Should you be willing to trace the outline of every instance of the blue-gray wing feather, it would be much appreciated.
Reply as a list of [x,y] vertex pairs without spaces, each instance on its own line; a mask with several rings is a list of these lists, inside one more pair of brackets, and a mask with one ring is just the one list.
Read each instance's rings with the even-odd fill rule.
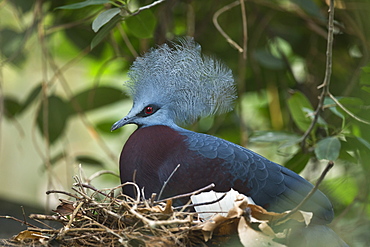
[[[313,187],[313,185],[294,172],[271,161],[249,150],[228,141],[212,136],[204,134],[187,131],[182,134],[187,136],[187,144],[189,149],[197,152],[206,159],[211,159],[224,160],[220,163],[225,173],[230,173],[231,181],[215,181],[215,183],[229,183],[232,187],[240,192],[249,196],[259,205],[264,206],[274,211],[281,212],[292,209],[301,202]],[[325,195],[321,192],[317,191],[310,200],[301,209],[313,212],[325,222],[330,222],[333,217],[332,205]],[[244,181],[241,188],[237,181]]]

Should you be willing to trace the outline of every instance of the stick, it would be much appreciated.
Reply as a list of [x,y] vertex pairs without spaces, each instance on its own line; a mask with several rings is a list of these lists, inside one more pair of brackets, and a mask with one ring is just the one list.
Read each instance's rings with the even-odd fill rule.
[[141,7],[135,12],[130,15],[133,16],[134,16],[138,14],[142,11],[148,9],[165,1],[166,0],[158,0],[148,5]]
[[322,90],[321,94],[319,98],[319,102],[317,108],[314,113],[314,119],[312,120],[310,125],[302,137],[301,144],[301,148],[304,149],[305,147],[305,142],[311,132],[316,124],[323,107],[325,96],[328,95],[329,91],[330,81],[332,70],[332,48],[333,44],[334,26],[334,0],[330,0],[329,12],[328,31],[327,43],[326,62],[326,68],[324,80],[322,84],[318,87],[318,89],[322,88]]
[[99,171],[95,173],[88,178],[86,179],[86,183],[89,184],[90,184],[91,181],[97,177],[98,177],[104,174],[109,174],[113,175],[117,177],[119,177],[119,175],[114,172],[107,170],[102,170],[100,171]]
[[[226,193],[224,193],[221,197],[215,200],[207,202],[202,203],[192,204],[186,205],[186,207],[189,207],[200,206],[212,204],[220,201],[228,194]],[[175,210],[178,209],[185,207],[183,206],[177,206],[179,207],[174,207]]]
[[211,189],[215,187],[215,183],[214,185],[213,183],[209,185],[200,189],[189,193],[178,195],[168,198],[157,201],[156,202],[156,203],[168,201],[166,200],[172,200],[181,198],[186,197],[187,197],[197,194],[206,190],[207,190]]
[[226,34],[226,33],[219,24],[218,21],[218,17],[223,13],[231,9],[232,8],[237,6],[241,4],[240,3],[239,1],[236,1],[223,7],[217,11],[216,12],[213,17],[213,22],[216,28],[220,33],[226,40],[226,41],[239,51],[241,53],[243,52],[243,48],[238,45],[235,41],[231,39],[229,35]]
[[313,188],[299,204],[292,210],[284,216],[276,221],[274,224],[275,225],[276,225],[280,222],[282,222],[287,219],[292,215],[296,213],[311,197],[318,189],[319,186],[329,171],[334,165],[334,163],[333,161],[329,161],[326,167],[317,181],[314,187]]
[[79,197],[75,195],[68,192],[57,190],[49,190],[47,191],[46,192],[47,196],[48,195],[52,193],[55,193],[64,194],[77,199],[81,199]]
[[38,227],[31,224],[23,220],[18,219],[12,216],[0,216],[0,218],[11,219],[21,223],[22,224],[26,225],[30,227],[38,228]]
[[180,166],[180,164],[178,164],[174,170],[172,172],[168,178],[164,183],[162,187],[158,196],[158,199],[159,201],[161,197],[163,192],[169,181],[172,177],[176,171],[177,171]]

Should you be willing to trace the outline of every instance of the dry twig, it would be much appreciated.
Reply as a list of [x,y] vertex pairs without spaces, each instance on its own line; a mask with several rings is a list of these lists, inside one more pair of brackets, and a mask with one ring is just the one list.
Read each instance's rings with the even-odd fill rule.
[[329,12],[328,31],[327,42],[326,63],[326,67],[324,80],[322,84],[317,88],[323,88],[320,96],[318,105],[314,113],[314,117],[309,127],[304,134],[301,141],[301,146],[303,150],[305,148],[306,140],[315,126],[319,118],[320,114],[323,109],[324,102],[325,98],[329,93],[330,82],[332,70],[332,49],[333,45],[334,25],[334,0],[330,0]]
[[333,161],[329,161],[326,167],[317,181],[315,185],[312,189],[306,196],[296,207],[283,217],[276,221],[275,224],[275,225],[279,223],[284,221],[297,212],[311,197],[318,189],[319,186],[329,171],[334,165]]

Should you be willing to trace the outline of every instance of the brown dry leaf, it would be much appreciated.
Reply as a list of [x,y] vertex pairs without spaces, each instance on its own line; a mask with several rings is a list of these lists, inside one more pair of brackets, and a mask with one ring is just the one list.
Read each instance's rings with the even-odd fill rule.
[[[292,219],[297,221],[300,222],[305,222],[306,226],[308,226],[312,220],[313,214],[312,212],[308,212],[299,210],[298,211],[291,215],[286,219],[280,222],[275,223],[275,225],[280,225]],[[274,221],[278,220],[282,217],[289,213],[291,211],[287,211],[281,214],[283,216],[279,216],[270,220],[270,223]]]
[[259,220],[272,221],[280,218],[284,216],[285,214],[286,213],[281,213],[269,212],[260,206],[251,204],[247,206],[251,209],[251,216],[256,219]]
[[276,235],[273,229],[269,226],[267,222],[261,222],[258,226],[258,227],[262,232],[263,233],[266,235],[271,237],[274,238],[276,237]]
[[209,220],[205,222],[202,228],[203,235],[206,242],[210,239],[212,238],[213,231],[221,224],[226,221],[230,219],[230,218],[222,216],[223,215],[217,214]]
[[168,214],[172,214],[173,212],[172,204],[172,200],[169,200],[165,203],[167,204],[163,206],[163,204],[161,205],[157,205],[152,207],[138,208],[137,210],[141,213],[157,213]]
[[239,220],[238,218],[233,218],[235,219],[232,219],[225,221],[218,226],[213,233],[213,235],[218,237],[223,236],[229,236],[234,234],[237,233],[237,228]]
[[243,246],[254,247],[266,246],[273,247],[286,247],[286,245],[283,245],[279,243],[273,241],[273,237],[271,236],[265,235],[263,232],[257,231],[252,228],[247,224],[246,220],[242,217],[239,222],[238,227],[238,231],[240,240],[243,245]]
[[236,198],[234,203],[234,207],[230,209],[227,215],[228,218],[237,218],[241,217],[244,213],[244,209],[248,207],[248,201],[247,197],[241,194],[239,194]]
[[299,210],[296,214],[293,214],[291,218],[296,220],[300,222],[303,222],[304,221],[307,227],[309,225],[312,219],[313,215],[313,213],[312,212],[308,212]]
[[234,203],[234,207],[230,209],[226,217],[219,214],[214,215],[210,220],[206,221],[202,228],[202,230],[205,241],[211,239],[213,234],[219,236],[231,234],[235,233],[237,229],[237,225],[240,217],[244,214],[244,210],[248,205],[248,200],[246,196],[242,195],[238,195]]
[[173,212],[172,204],[172,200],[167,200],[166,203],[166,205],[162,213],[165,214],[172,214]]
[[[269,212],[263,208],[257,205],[251,205],[251,204],[247,206],[251,209],[251,216],[256,219],[262,221],[267,221],[271,223],[280,219],[290,212],[291,211],[287,211],[283,213],[281,213]],[[301,211],[300,210],[295,213],[287,218],[287,219],[277,223],[276,225],[279,225],[287,221],[292,219],[297,221],[300,222],[305,222],[306,225],[309,225],[313,216],[313,212],[309,212]]]
[[21,232],[16,236],[14,238],[16,241],[23,242],[27,240],[42,240],[48,238],[47,236],[43,236],[40,232],[31,231],[27,230]]
[[[56,210],[51,210],[54,212],[58,213],[63,216],[70,215],[74,212],[75,208],[72,202],[65,200],[60,199],[61,203],[58,205]],[[79,216],[82,214],[78,214]]]

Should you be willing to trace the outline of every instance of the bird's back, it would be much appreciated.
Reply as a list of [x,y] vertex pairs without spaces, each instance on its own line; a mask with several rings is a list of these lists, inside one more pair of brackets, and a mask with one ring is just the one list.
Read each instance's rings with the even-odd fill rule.
[[[174,128],[159,125],[141,128],[134,132],[124,146],[120,159],[121,182],[132,181],[136,169],[135,181],[141,187],[145,187],[145,196],[149,197],[152,193],[158,193],[163,185],[177,165],[181,165],[170,180],[162,196],[166,197],[191,192],[212,183],[216,184],[215,191],[227,191],[232,188],[252,198],[258,204],[272,211],[281,212],[292,209],[299,204],[314,186],[295,173],[247,149],[217,137],[185,130],[178,127]],[[317,223],[330,223],[333,217],[332,205],[325,195],[318,190],[310,200],[301,209],[313,212]],[[125,188],[124,193],[133,196],[132,188]]]

